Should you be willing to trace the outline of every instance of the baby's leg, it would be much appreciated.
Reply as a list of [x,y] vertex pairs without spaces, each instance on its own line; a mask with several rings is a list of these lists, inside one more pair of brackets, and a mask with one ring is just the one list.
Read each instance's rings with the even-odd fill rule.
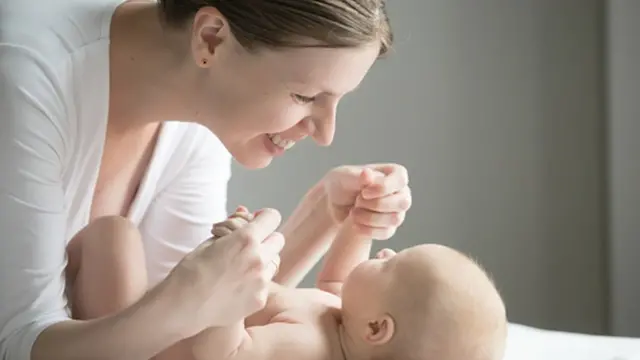
[[92,222],[75,236],[70,242],[67,249],[69,260],[67,272],[68,295],[71,305],[72,317],[76,319],[91,319],[101,317],[126,308],[140,299],[147,289],[147,277],[143,245],[140,234],[134,225],[122,217],[113,216],[100,218]]

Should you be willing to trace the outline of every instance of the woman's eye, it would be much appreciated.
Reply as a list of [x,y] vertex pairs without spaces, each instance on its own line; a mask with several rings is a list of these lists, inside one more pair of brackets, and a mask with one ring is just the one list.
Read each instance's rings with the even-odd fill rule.
[[316,99],[313,97],[309,97],[297,94],[292,94],[293,99],[297,102],[304,104],[310,103],[314,101]]

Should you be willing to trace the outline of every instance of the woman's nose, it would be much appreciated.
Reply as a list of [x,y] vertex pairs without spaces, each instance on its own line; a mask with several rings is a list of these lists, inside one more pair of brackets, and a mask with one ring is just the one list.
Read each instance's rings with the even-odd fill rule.
[[312,136],[315,142],[319,145],[324,146],[328,146],[332,143],[335,133],[336,118],[335,113],[336,115],[335,107],[333,107],[320,116],[315,117],[313,121],[314,129]]

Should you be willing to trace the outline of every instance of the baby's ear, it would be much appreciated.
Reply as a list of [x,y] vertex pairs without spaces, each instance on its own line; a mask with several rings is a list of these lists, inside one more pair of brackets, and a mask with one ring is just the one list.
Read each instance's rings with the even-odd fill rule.
[[365,339],[370,345],[380,346],[385,344],[389,342],[393,336],[395,331],[395,320],[388,314],[386,314],[368,323],[368,327]]

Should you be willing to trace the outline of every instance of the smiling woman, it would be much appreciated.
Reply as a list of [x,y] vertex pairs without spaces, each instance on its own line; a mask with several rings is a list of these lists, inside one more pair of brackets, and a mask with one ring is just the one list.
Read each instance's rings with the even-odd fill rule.
[[[22,0],[0,0],[0,215],[0,359],[33,360],[116,359],[189,358],[190,340],[210,327],[236,326],[265,305],[271,280],[291,287],[322,255],[348,217],[359,235],[387,240],[403,222],[411,201],[406,168],[394,163],[333,168],[310,189],[286,223],[275,209],[263,209],[243,228],[212,242],[211,225],[225,218],[232,157],[248,168],[260,168],[307,136],[321,145],[330,145],[334,136],[336,107],[343,95],[356,89],[375,61],[388,51],[392,38],[383,0],[159,0],[75,0],[38,2],[38,10]],[[267,265],[274,261],[281,263],[276,276]]]
[[[344,94],[351,91],[360,83],[375,60],[387,52],[392,42],[392,35],[383,2],[379,0],[326,0],[244,1],[160,0],[160,6],[166,25],[171,29],[183,29],[188,25],[192,26],[192,54],[203,68],[208,68],[209,81],[202,81],[199,93],[203,95],[203,114],[209,115],[209,120],[203,120],[219,137],[239,162],[248,167],[265,167],[270,159],[306,136],[312,136],[319,144],[328,145],[332,141],[335,123],[335,111],[338,102]],[[212,124],[213,119],[225,119],[224,123]]]

